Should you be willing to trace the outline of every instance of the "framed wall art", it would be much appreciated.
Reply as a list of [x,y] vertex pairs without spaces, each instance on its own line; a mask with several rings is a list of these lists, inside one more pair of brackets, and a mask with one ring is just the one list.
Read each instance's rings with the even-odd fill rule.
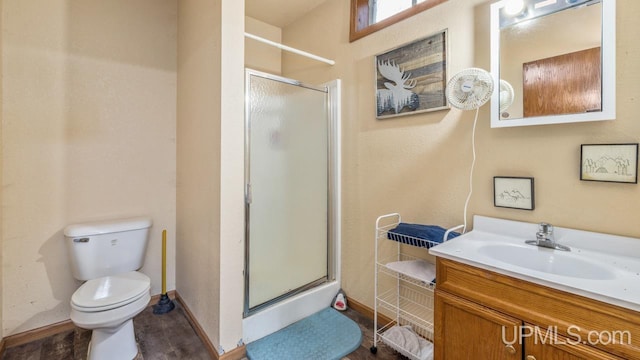
[[447,29],[437,33],[375,56],[376,86],[376,118],[383,119],[445,109],[449,109],[445,95],[447,58],[446,54],[447,44]]
[[535,206],[534,195],[534,178],[530,177],[510,177],[494,176],[494,206],[499,207],[528,210],[534,210]]
[[581,145],[581,155],[580,180],[625,183],[630,183],[637,184],[638,152],[638,143],[628,143],[624,144],[585,144]]

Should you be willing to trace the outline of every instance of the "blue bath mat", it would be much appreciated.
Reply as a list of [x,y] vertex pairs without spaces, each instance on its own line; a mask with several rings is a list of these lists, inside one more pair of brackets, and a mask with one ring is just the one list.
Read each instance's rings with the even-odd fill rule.
[[337,360],[352,352],[360,346],[362,339],[362,334],[358,325],[353,321],[332,308],[327,308],[288,326],[268,336],[250,343],[246,347],[247,357],[251,360]]

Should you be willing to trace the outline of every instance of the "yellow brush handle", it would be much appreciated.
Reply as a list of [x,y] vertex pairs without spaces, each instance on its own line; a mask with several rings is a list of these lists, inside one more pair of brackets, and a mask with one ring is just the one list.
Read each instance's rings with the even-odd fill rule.
[[166,294],[166,237],[167,231],[163,229],[162,236],[162,294]]

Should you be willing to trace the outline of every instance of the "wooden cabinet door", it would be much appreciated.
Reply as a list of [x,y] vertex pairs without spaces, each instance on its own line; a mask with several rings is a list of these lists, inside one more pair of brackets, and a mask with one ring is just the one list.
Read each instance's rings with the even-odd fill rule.
[[524,344],[525,360],[624,360],[621,358],[594,348],[581,342],[573,341],[560,335],[554,333],[550,333],[544,329],[534,327],[533,325],[527,325],[526,329],[534,329],[531,331],[523,331],[529,335],[524,338]]
[[522,322],[516,319],[442,291],[435,290],[435,299],[434,360],[486,359],[497,360],[522,360],[522,347],[519,337]]

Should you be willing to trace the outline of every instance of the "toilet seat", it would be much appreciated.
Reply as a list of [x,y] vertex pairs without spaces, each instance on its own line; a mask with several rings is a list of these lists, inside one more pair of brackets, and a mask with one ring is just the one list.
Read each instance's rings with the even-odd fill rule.
[[75,310],[82,312],[98,312],[105,311],[121,307],[136,301],[149,294],[150,286],[150,278],[144,274],[135,271],[115,275],[103,277],[87,281],[76,290],[72,296],[71,301],[71,307]]

